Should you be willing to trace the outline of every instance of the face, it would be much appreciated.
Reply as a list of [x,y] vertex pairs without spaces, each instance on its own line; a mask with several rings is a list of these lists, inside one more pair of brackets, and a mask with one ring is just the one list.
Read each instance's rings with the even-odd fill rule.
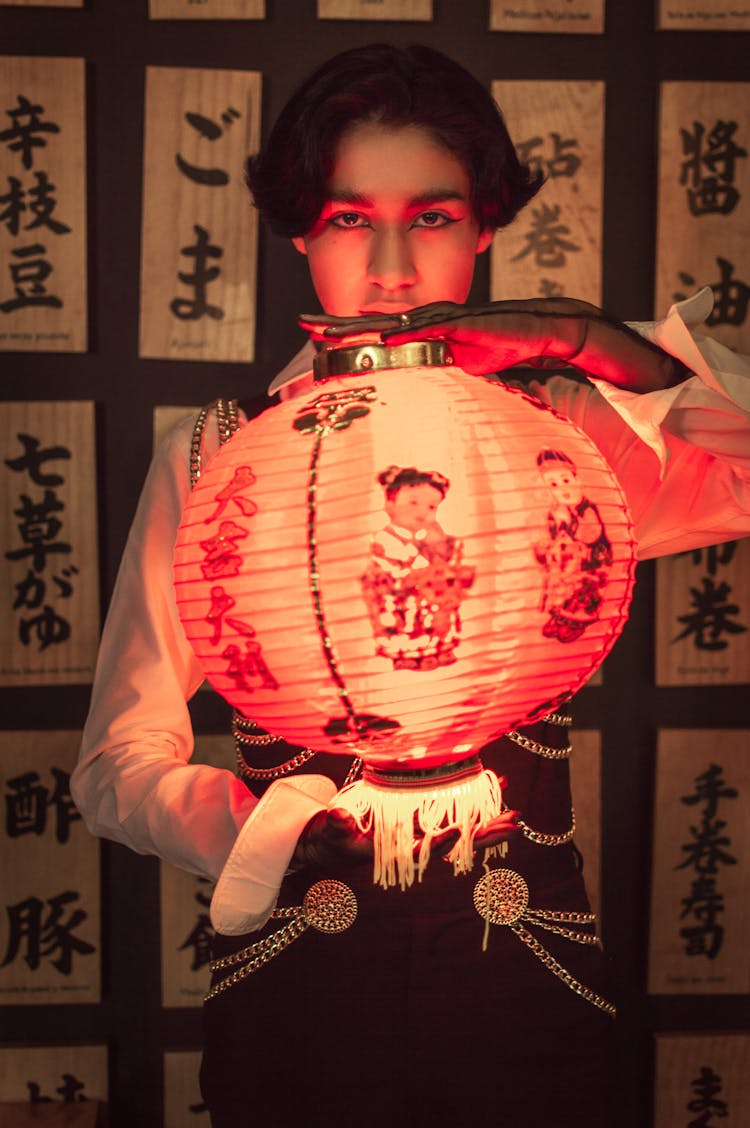
[[582,493],[580,485],[574,471],[561,462],[555,468],[545,468],[542,473],[542,477],[557,501],[564,505],[573,506],[578,504],[582,498]]
[[393,497],[386,500],[385,507],[386,513],[394,524],[411,532],[415,532],[429,527],[435,523],[437,509],[443,498],[442,492],[427,482],[414,485],[401,486]]
[[470,179],[462,163],[420,126],[389,128],[373,123],[361,123],[343,135],[338,146],[327,199],[316,223],[307,235],[293,240],[295,247],[307,256],[312,280],[324,312],[339,316],[357,316],[379,312],[398,313],[435,301],[464,302],[471,286],[476,256],[491,243],[492,231],[482,231],[470,208]]

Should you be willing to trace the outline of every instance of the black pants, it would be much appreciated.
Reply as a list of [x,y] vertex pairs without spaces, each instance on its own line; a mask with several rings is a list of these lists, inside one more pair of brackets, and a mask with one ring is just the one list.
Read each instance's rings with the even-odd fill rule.
[[[357,920],[345,933],[327,936],[308,928],[291,946],[232,988],[208,1002],[204,1010],[206,1042],[200,1082],[216,1128],[299,1125],[308,1128],[353,1124],[365,1128],[434,1128],[481,1125],[526,1128],[602,1128],[611,1124],[607,1091],[613,1020],[562,983],[507,926],[490,925],[487,950],[482,951],[485,924],[472,905],[472,891],[483,870],[455,879],[444,862],[432,862],[423,883],[407,891],[373,889],[369,869],[334,875],[355,890],[359,905]],[[571,849],[554,850],[555,880],[540,882],[527,872],[531,907],[582,911],[587,906]],[[522,922],[560,963],[587,987],[606,994],[602,953]],[[284,921],[244,938],[217,938],[218,957],[256,941]],[[318,874],[285,883],[285,902],[298,905]]]

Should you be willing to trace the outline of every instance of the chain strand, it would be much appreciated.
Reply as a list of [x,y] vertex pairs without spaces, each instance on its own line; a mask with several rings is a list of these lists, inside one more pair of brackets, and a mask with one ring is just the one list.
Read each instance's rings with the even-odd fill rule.
[[553,712],[544,716],[541,720],[547,723],[561,727],[569,727],[573,724],[573,719],[571,715]]
[[516,730],[512,730],[507,733],[508,738],[522,748],[535,754],[548,759],[557,760],[569,758],[573,747],[569,744],[560,748],[555,748],[550,746],[544,745],[521,733]]
[[575,993],[607,1014],[614,1017],[617,1009],[603,997],[581,983],[569,972],[546,950],[542,944],[517,922],[508,925],[513,931],[527,946],[534,955],[540,960],[542,964]]
[[567,844],[573,839],[576,828],[575,812],[571,809],[572,824],[568,831],[558,834],[547,833],[535,830],[530,827],[521,819],[519,819],[517,825],[521,829],[523,836],[533,843],[544,846],[555,847]]

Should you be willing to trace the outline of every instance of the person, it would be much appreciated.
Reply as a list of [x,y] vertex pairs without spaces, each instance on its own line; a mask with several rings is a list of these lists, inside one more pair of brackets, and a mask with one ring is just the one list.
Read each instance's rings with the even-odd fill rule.
[[542,631],[545,637],[553,637],[563,641],[573,641],[597,621],[607,580],[607,571],[613,562],[612,547],[607,536],[596,504],[583,495],[574,462],[562,451],[546,449],[537,454],[537,466],[555,504],[548,514],[548,541],[537,545],[536,558],[546,569],[545,585],[541,609],[548,611],[549,617]]
[[[607,968],[585,892],[570,797],[566,716],[560,713],[489,743],[481,760],[506,780],[506,812],[476,833],[474,871],[456,876],[436,857],[420,881],[405,890],[374,886],[369,838],[331,802],[338,787],[357,772],[357,760],[291,748],[237,717],[240,775],[191,762],[192,738],[187,703],[203,676],[180,625],[172,586],[172,547],[192,478],[231,428],[232,412],[219,400],[216,409],[175,429],[158,451],[145,484],[111,601],[73,793],[91,830],[213,880],[214,976],[206,1004],[202,1088],[215,1128],[261,1124],[434,1126],[499,1123],[537,1128],[599,1128],[617,1121],[608,1093],[612,1010],[607,997]],[[304,254],[323,313],[300,319],[313,339],[274,380],[269,390],[284,398],[309,393],[314,347],[359,333],[377,334],[390,343],[439,337],[466,371],[489,375],[529,361],[536,367],[524,388],[583,427],[613,467],[629,500],[641,558],[717,542],[750,532],[748,363],[686,327],[705,318],[712,304],[708,290],[673,308],[661,322],[632,327],[573,299],[520,299],[465,309],[477,255],[539,190],[542,182],[519,161],[497,108],[480,83],[455,62],[429,48],[376,45],[344,52],[318,68],[289,99],[260,155],[249,162],[249,185],[263,219]],[[434,852],[449,850],[453,838],[448,827]],[[259,407],[248,403],[236,418],[239,425]],[[491,851],[506,851],[497,869]]]
[[430,669],[455,662],[455,651],[460,641],[460,604],[463,590],[472,586],[475,570],[462,563],[462,545],[456,537],[447,535],[437,520],[437,511],[450,486],[449,480],[438,472],[391,466],[377,476],[385,491],[385,508],[389,523],[376,533],[371,542],[371,562],[361,579],[363,593],[377,643],[377,653],[391,660],[394,669]]

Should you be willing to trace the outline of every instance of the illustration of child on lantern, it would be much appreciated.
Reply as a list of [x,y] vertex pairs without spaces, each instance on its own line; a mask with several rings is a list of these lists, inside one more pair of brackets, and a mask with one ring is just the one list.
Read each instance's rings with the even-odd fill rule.
[[562,450],[542,449],[537,456],[536,462],[542,477],[552,496],[553,504],[547,515],[548,539],[535,547],[536,559],[546,570],[541,607],[549,616],[542,630],[545,637],[557,638],[561,642],[572,642],[579,638],[587,628],[597,621],[612,560],[612,549],[596,504],[585,497],[573,462]]
[[371,560],[360,580],[377,647],[377,655],[391,659],[394,669],[429,670],[454,663],[461,632],[460,605],[465,592],[473,583],[476,570],[463,564],[463,545],[459,538],[446,534],[437,520],[437,511],[450,486],[449,480],[441,473],[391,465],[378,475],[378,481],[384,488],[387,525],[375,534],[371,543]]

